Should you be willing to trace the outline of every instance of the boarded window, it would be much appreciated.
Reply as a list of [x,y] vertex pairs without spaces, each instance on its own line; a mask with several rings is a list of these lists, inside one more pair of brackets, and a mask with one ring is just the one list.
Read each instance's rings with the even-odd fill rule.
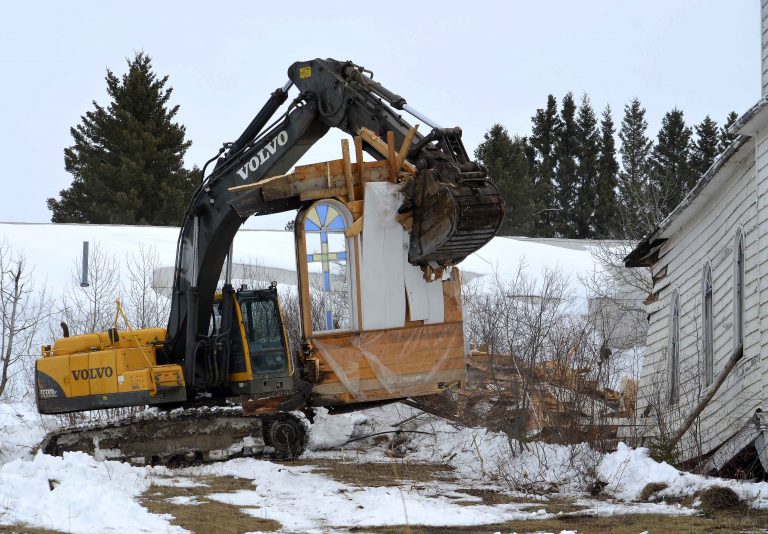
[[702,316],[703,330],[704,375],[706,386],[712,384],[714,377],[714,345],[713,299],[712,276],[711,266],[708,262],[704,267],[702,284],[703,304]]
[[303,227],[306,246],[305,255],[309,277],[309,296],[313,331],[354,330],[356,310],[353,297],[354,275],[350,261],[353,257],[352,240],[346,237],[344,231],[352,224],[352,216],[346,207],[338,201],[328,200],[315,202],[303,215]]
[[740,229],[737,233],[735,240],[734,292],[734,350],[744,343],[744,313],[745,307],[744,303],[745,297],[745,266],[744,237],[743,233]]
[[670,305],[670,311],[668,359],[667,360],[668,366],[667,370],[668,378],[668,400],[670,404],[674,404],[678,402],[679,396],[679,376],[680,334],[680,302],[678,290],[675,288]]

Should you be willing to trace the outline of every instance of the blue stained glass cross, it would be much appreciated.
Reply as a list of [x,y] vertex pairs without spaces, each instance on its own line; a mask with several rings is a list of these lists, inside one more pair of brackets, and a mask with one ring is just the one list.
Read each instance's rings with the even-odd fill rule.
[[323,276],[323,291],[325,295],[325,318],[326,330],[333,330],[333,311],[331,305],[331,280],[330,261],[347,261],[347,251],[329,252],[328,233],[339,233],[345,231],[346,223],[343,216],[331,205],[319,203],[314,205],[308,212],[305,221],[305,231],[319,233],[321,241],[321,249],[319,253],[307,254],[307,262],[312,263],[321,263]]

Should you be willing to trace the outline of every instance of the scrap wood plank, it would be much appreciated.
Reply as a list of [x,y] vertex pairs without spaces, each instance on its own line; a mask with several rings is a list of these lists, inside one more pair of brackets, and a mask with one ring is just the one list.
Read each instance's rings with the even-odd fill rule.
[[[383,156],[388,158],[389,154],[389,149],[387,143],[381,139],[370,129],[363,127],[358,133],[360,137],[364,140]],[[409,162],[403,159],[403,163],[402,167],[409,173],[416,173],[416,167]]]
[[[229,188],[230,191],[239,192],[257,189],[261,189],[264,200],[268,201],[299,197],[304,193],[325,189],[332,189],[343,186],[347,191],[346,196],[349,196],[349,186],[343,160],[334,160],[297,167],[292,173],[271,177],[265,180],[251,184],[246,184]],[[389,164],[385,161],[363,162],[361,169],[365,182],[380,182],[389,180]],[[362,191],[360,180],[355,180],[352,185],[356,198],[358,191]]]
[[402,145],[398,153],[396,163],[396,169],[398,170],[402,169],[404,163],[417,129],[418,129],[419,125],[417,124],[413,127],[409,128]]

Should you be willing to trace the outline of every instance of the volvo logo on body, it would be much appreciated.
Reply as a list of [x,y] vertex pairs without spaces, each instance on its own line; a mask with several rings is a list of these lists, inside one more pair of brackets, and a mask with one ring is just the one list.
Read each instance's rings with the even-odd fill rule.
[[108,378],[113,376],[113,368],[109,367],[98,367],[100,368],[78,369],[71,371],[72,375],[75,380],[81,380],[102,378],[104,377]]
[[275,154],[278,146],[284,146],[288,140],[288,135],[286,131],[282,130],[270,141],[266,144],[264,148],[255,155],[244,165],[237,172],[240,177],[244,180],[248,179],[250,172],[254,172],[273,155]]

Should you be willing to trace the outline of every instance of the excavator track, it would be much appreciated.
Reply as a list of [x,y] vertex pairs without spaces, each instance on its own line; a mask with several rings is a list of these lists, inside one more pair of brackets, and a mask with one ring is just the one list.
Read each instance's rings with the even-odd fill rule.
[[221,461],[242,457],[295,459],[303,453],[308,442],[309,424],[302,414],[282,412],[261,416],[244,416],[241,407],[206,407],[168,411],[151,410],[102,425],[86,425],[50,432],[37,448],[46,454],[62,456],[64,452],[82,451],[98,459],[123,461],[137,465],[164,465],[173,467]]

